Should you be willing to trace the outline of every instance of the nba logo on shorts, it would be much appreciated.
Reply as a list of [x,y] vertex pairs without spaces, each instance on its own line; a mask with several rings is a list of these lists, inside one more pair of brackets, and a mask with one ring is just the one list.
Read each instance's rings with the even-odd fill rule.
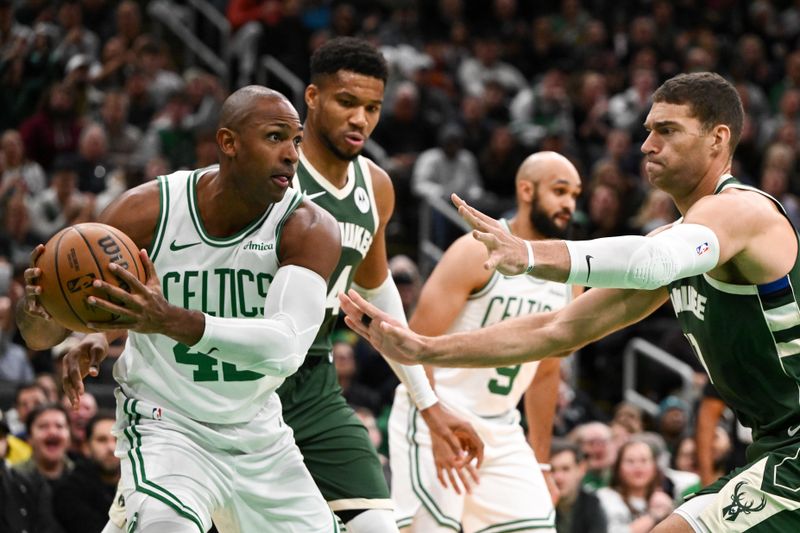
[[356,206],[361,213],[367,213],[369,209],[370,204],[368,196],[366,190],[360,186],[355,189],[354,198]]
[[161,420],[162,418],[162,408],[158,407],[152,409],[152,418],[155,420]]
[[702,243],[696,247],[696,252],[698,256],[702,255],[710,250],[710,248],[708,242],[704,242]]

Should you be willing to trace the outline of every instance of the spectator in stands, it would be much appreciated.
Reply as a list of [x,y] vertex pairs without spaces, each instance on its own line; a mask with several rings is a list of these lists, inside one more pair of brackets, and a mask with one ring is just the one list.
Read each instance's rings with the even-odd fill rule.
[[38,196],[30,200],[28,207],[31,219],[31,230],[41,242],[46,242],[51,236],[64,227],[78,223],[90,221],[93,215],[93,196],[82,193],[77,189],[78,181],[77,164],[75,156],[62,155],[54,163],[50,187]]
[[187,116],[183,120],[183,127],[196,135],[215,133],[222,104],[227,95],[222,87],[219,79],[215,76],[196,68],[190,68],[184,73],[185,87],[185,92],[189,109]]
[[137,150],[142,137],[142,131],[128,122],[129,110],[129,100],[126,94],[118,89],[106,91],[100,113],[100,123],[105,131],[107,142],[107,157],[110,167],[121,168],[128,164],[129,160]]
[[355,352],[352,344],[343,340],[337,340],[332,347],[332,354],[339,384],[343,395],[352,408],[363,407],[369,409],[375,416],[380,412],[380,398],[376,392],[356,381],[357,370]]
[[184,79],[176,73],[166,68],[166,59],[160,44],[147,37],[143,37],[136,42],[135,50],[137,62],[137,66],[145,76],[146,88],[157,110],[163,107],[173,95],[184,89],[185,85]]
[[56,517],[66,533],[100,533],[108,521],[108,510],[113,502],[120,475],[120,460],[115,455],[116,439],[111,432],[115,419],[114,412],[100,412],[89,421],[86,428],[87,438],[82,447],[83,458],[76,462],[75,469],[61,480],[54,489],[54,509]]
[[4,241],[5,255],[14,267],[15,271],[23,268],[30,263],[30,253],[36,244],[42,242],[32,233],[28,203],[29,199],[24,187],[17,185],[10,190],[10,194],[0,201],[0,220],[2,224],[0,228],[0,240]]
[[464,139],[464,132],[461,126],[454,123],[444,125],[440,130],[438,138],[438,146],[424,151],[417,160],[414,166],[412,182],[414,192],[420,197],[438,197],[447,199],[451,193],[455,193],[464,198],[479,200],[482,190],[482,182],[479,172],[476,157],[463,147]]
[[464,147],[477,156],[488,146],[492,133],[492,125],[486,116],[486,107],[484,101],[479,97],[475,96],[465,95],[461,101],[459,122],[464,130]]
[[129,74],[125,83],[125,92],[128,97],[129,105],[128,121],[143,132],[147,130],[152,119],[158,110],[155,101],[148,91],[148,79],[145,73],[137,68],[133,68]]
[[554,440],[550,456],[550,463],[552,470],[552,477],[558,489],[559,497],[556,507],[556,533],[607,533],[606,518],[597,496],[585,487],[581,482],[585,475],[587,470],[586,460],[579,447],[566,441]]
[[98,60],[100,49],[100,41],[97,35],[83,25],[82,14],[82,8],[80,0],[64,0],[58,8],[58,22],[62,32],[62,36],[54,52],[55,60],[65,65],[69,58],[80,54],[87,56],[92,60]]
[[30,158],[38,162],[46,170],[50,170],[53,162],[58,155],[68,153],[74,153],[77,149],[80,132],[80,124],[78,118],[74,113],[75,99],[73,92],[63,83],[56,83],[45,92],[39,111],[20,125],[20,130],[25,146],[25,151]]
[[675,208],[674,203],[669,195],[659,189],[653,188],[646,193],[644,202],[640,206],[639,211],[631,221],[631,225],[634,230],[641,234],[646,235],[652,231],[664,225],[676,221],[679,215]]
[[[599,183],[590,187],[587,209],[587,219],[585,227],[580,230],[585,238],[600,238],[630,233],[625,219],[619,186],[614,186],[607,182],[601,182],[604,178],[601,172],[596,170],[593,182],[597,176],[600,176]],[[608,167],[618,179],[614,179],[615,184],[622,183],[622,176],[617,168]]]
[[693,437],[687,436],[680,441],[675,454],[672,457],[669,464],[669,468],[665,469],[665,473],[674,486],[673,493],[676,503],[680,503],[689,495],[702,488],[697,467],[696,445]]
[[127,48],[133,48],[134,43],[142,34],[142,14],[138,3],[133,0],[123,0],[118,5],[115,13],[116,35],[122,38],[125,42]]
[[483,181],[485,190],[491,193],[496,197],[497,205],[491,212],[499,216],[514,207],[516,190],[515,181],[516,171],[526,156],[526,152],[519,145],[508,127],[504,125],[498,125],[492,131],[488,145],[478,154],[479,160],[479,171]]
[[762,147],[767,146],[774,141],[778,133],[784,125],[791,124],[796,130],[800,125],[800,88],[789,88],[783,92],[780,101],[778,113],[774,116],[766,121],[762,125],[760,142]]
[[512,65],[501,60],[501,45],[497,36],[489,33],[475,37],[473,48],[474,56],[464,59],[458,69],[458,77],[459,85],[465,93],[474,96],[481,96],[484,92],[486,83],[491,80],[500,84],[511,96],[515,95],[527,85],[526,81],[521,72]]
[[107,40],[103,46],[101,60],[97,66],[92,68],[90,73],[92,85],[101,90],[115,90],[124,87],[128,72],[127,71],[132,68],[133,60],[123,38],[116,36]]
[[416,264],[411,258],[405,255],[395,255],[389,261],[389,267],[393,280],[397,286],[406,316],[411,316],[416,305],[420,294],[422,284],[419,270]]
[[590,489],[596,489],[608,485],[612,474],[612,467],[616,459],[616,451],[613,447],[611,430],[609,426],[601,422],[590,422],[577,427],[574,431],[576,442],[587,459],[587,472],[582,483]]
[[62,400],[62,404],[69,414],[69,421],[70,443],[69,452],[75,457],[85,454],[85,445],[88,438],[88,424],[98,412],[98,405],[95,397],[90,391],[85,391],[78,409],[73,409],[65,396]]
[[0,531],[12,533],[22,532],[51,533],[60,533],[61,530],[54,518],[52,509],[51,492],[47,483],[39,476],[33,476],[25,474],[13,468],[3,459],[7,455],[9,430],[4,421],[0,420],[0,496]]
[[645,442],[634,439],[623,445],[613,467],[610,485],[599,489],[596,493],[607,519],[609,533],[643,533],[649,531],[658,523],[671,513],[674,507],[672,497],[662,490],[663,475],[656,462],[656,457],[652,448]]
[[657,83],[656,73],[650,69],[639,68],[633,71],[631,75],[631,84],[626,90],[611,97],[608,104],[608,111],[611,122],[614,127],[625,131],[632,135],[641,131],[645,116],[651,106],[651,97]]
[[59,388],[52,373],[46,372],[40,372],[35,377],[35,382],[45,392],[47,403],[57,403],[60,399],[60,395]]
[[356,415],[367,430],[371,441],[378,454],[379,459],[383,468],[383,473],[388,485],[391,486],[391,472],[389,460],[386,454],[388,450],[385,444],[384,436],[377,424],[376,418],[372,411],[363,407],[354,408]]
[[74,469],[74,464],[67,454],[70,443],[69,423],[67,410],[59,404],[42,404],[31,411],[26,420],[26,427],[28,434],[28,441],[32,448],[32,455],[30,459],[15,466],[18,471],[31,475],[39,474],[47,480],[52,488],[57,482]]
[[547,71],[538,83],[533,86],[519,92],[511,102],[510,111],[512,121],[511,128],[518,140],[529,149],[534,149],[550,134],[558,132],[570,138],[574,129],[574,123],[571,109],[572,105],[566,91],[564,73],[554,68]]
[[104,191],[107,186],[107,181],[114,168],[109,159],[108,149],[109,145],[106,131],[102,125],[95,123],[85,125],[81,133],[79,144],[78,156],[75,162],[76,169],[78,176],[78,190],[82,192],[96,195]]
[[87,28],[100,38],[101,42],[107,42],[111,37],[115,30],[114,15],[114,7],[109,0],[82,0],[82,20]]
[[48,184],[43,168],[36,162],[30,160],[26,157],[24,145],[21,135],[17,130],[10,129],[3,132],[0,143],[4,160],[4,169],[0,178],[0,197],[4,197],[17,182],[24,185],[25,193],[32,196],[43,192]]
[[12,265],[4,258],[0,258],[0,287],[5,287],[0,294],[0,381],[15,383],[31,383],[34,379],[33,370],[25,349],[14,342],[15,324],[12,298],[8,295],[12,280]]
[[670,456],[675,453],[680,442],[686,434],[688,429],[690,409],[687,403],[679,397],[671,395],[665,398],[659,405],[658,428],[658,432],[665,441]]
[[586,72],[581,78],[577,95],[573,100],[572,112],[576,138],[584,168],[590,168],[603,154],[606,142],[606,137],[611,129],[611,124],[608,107],[607,81],[604,74],[593,72]]
[[559,384],[558,397],[554,422],[554,436],[566,436],[579,426],[588,422],[603,419],[600,411],[594,404],[589,396],[584,391],[571,386],[569,376],[570,371],[568,365],[562,365],[561,372],[561,380]]
[[25,425],[30,412],[39,406],[45,404],[47,400],[44,390],[34,383],[24,383],[18,386],[15,396],[14,407],[6,412],[5,419],[10,429],[12,435],[27,440],[27,433]]

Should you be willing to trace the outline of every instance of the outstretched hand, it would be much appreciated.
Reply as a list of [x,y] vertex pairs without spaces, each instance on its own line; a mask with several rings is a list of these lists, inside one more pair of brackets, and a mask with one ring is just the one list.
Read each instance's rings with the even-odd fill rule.
[[87,325],[92,329],[100,331],[127,329],[143,333],[162,333],[170,305],[163,295],[160,282],[153,263],[145,251],[141,249],[140,256],[146,275],[146,280],[143,284],[132,272],[112,262],[108,267],[116,277],[127,284],[128,291],[101,280],[95,280],[93,286],[105,293],[106,299],[91,295],[86,301],[91,305],[117,315],[117,319],[111,322],[94,322]]
[[438,480],[446,489],[448,486],[447,479],[456,493],[461,495],[461,486],[468,493],[472,493],[472,485],[479,483],[478,469],[482,463],[484,446],[483,442],[472,426],[465,420],[448,411],[439,402],[420,412],[430,431],[435,467]]
[[459,214],[473,229],[472,236],[485,245],[489,254],[489,258],[484,264],[484,268],[488,270],[496,270],[506,276],[520,275],[526,271],[528,264],[528,253],[524,240],[513,235],[498,221],[470,206],[456,194],[452,194],[451,199],[458,210]]
[[107,357],[109,346],[107,338],[104,333],[92,333],[85,336],[65,354],[62,360],[62,384],[64,393],[75,410],[80,406],[80,399],[84,392],[83,380],[88,374],[95,378],[99,373],[100,363]]
[[346,325],[365,339],[378,351],[385,356],[404,364],[417,364],[422,362],[421,358],[424,354],[424,342],[425,338],[402,326],[387,314],[368,302],[352,289],[346,294],[340,292],[339,297],[341,308],[344,312]]

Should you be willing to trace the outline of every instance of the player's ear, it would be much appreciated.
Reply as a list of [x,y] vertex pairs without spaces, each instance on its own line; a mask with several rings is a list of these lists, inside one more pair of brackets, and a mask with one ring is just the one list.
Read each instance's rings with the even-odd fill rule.
[[525,203],[531,203],[533,199],[534,188],[533,184],[530,180],[524,179],[519,179],[516,183],[516,187],[517,195],[520,200]]
[[236,135],[232,130],[223,127],[218,129],[216,136],[218,146],[224,155],[233,159],[236,155],[236,142],[235,144]]
[[317,85],[312,83],[307,86],[305,90],[304,97],[306,105],[308,109],[312,109],[316,108],[316,101],[319,94],[319,89]]
[[731,132],[729,126],[723,124],[719,124],[712,129],[712,151],[715,155],[723,151],[729,149],[729,143],[731,136]]

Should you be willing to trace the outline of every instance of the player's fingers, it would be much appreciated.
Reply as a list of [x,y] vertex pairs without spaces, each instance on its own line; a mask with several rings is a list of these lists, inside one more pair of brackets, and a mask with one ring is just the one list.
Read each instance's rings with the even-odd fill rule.
[[44,244],[39,244],[30,252],[30,266],[33,268],[37,260],[44,252],[45,248]]
[[73,408],[77,409],[80,401],[80,397],[84,391],[82,378],[77,357],[65,357],[63,361],[63,377],[62,382],[65,393],[67,393]]
[[157,278],[157,273],[154,264],[151,259],[150,259],[146,249],[140,249],[140,257],[146,272],[146,280],[149,281]]
[[[131,308],[125,307],[95,296],[88,296],[86,300],[89,305],[96,308],[104,310],[116,315],[120,315],[121,318],[133,319],[137,317],[138,315],[137,311]],[[115,323],[120,322],[115,320]]]
[[437,478],[440,483],[445,489],[449,487],[448,486],[446,479],[444,475],[444,469],[441,465],[437,464],[436,465],[436,469],[435,467]]
[[360,320],[354,319],[349,315],[345,315],[345,323],[348,327],[359,335],[369,340],[370,338],[369,331],[363,324]]
[[124,306],[130,309],[141,309],[141,305],[133,295],[122,288],[110,284],[101,280],[95,280],[93,283],[93,287],[100,290],[105,295],[104,300],[115,301]]
[[[453,472],[454,468],[447,468],[446,471],[452,487],[457,494],[461,495],[461,487],[456,478]],[[468,488],[464,488],[468,491],[466,492],[472,492]]]
[[109,266],[110,271],[121,280],[125,282],[129,285],[131,293],[141,293],[146,292],[146,287],[134,274],[123,267],[115,263],[110,263]]
[[464,469],[468,472],[474,484],[480,484],[480,478],[476,467],[470,462],[465,465]]
[[102,347],[98,345],[92,345],[89,350],[89,363],[88,370],[89,374],[95,377],[99,374],[100,363],[103,361],[104,351]]
[[472,482],[467,475],[465,471],[466,467],[462,468],[455,469],[455,470],[464,489],[467,494],[472,494]]

